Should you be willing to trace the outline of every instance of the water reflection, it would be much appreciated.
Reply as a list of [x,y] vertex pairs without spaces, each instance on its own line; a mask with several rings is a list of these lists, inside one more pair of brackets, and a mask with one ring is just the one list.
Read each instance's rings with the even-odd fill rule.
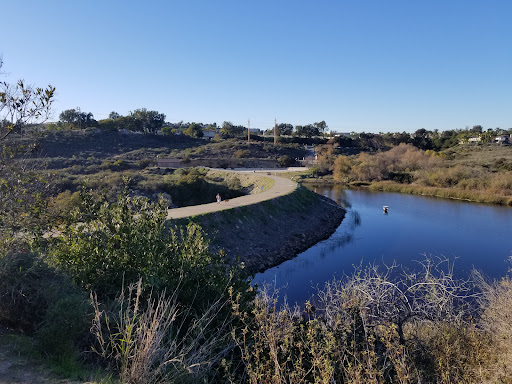
[[[315,291],[315,286],[321,286],[335,277],[339,278],[354,271],[354,265],[366,265],[371,264],[390,265],[394,262],[413,269],[417,267],[417,260],[423,260],[426,256],[445,256],[452,259],[458,258],[455,263],[456,272],[462,277],[475,267],[494,279],[505,275],[508,269],[506,261],[512,253],[512,239],[510,232],[512,221],[512,208],[490,206],[407,195],[335,188],[315,187],[316,192],[334,200],[347,210],[346,217],[336,231],[330,238],[315,245],[295,258],[254,277],[254,282],[260,283],[276,281],[277,286],[287,286],[282,291],[291,303],[306,301]],[[387,204],[390,208],[389,215],[384,215],[382,209]]]
[[345,189],[338,185],[332,186],[327,186],[329,187],[324,186],[306,185],[306,188],[308,188],[314,192],[329,198],[334,201],[339,205],[346,209],[351,208],[351,203],[347,196]]

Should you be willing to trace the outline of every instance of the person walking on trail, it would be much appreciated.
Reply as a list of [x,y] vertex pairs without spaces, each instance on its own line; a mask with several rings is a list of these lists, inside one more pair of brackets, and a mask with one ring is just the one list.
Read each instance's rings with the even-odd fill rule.
[[221,202],[221,198],[220,194],[217,194],[216,196],[216,200],[219,205]]

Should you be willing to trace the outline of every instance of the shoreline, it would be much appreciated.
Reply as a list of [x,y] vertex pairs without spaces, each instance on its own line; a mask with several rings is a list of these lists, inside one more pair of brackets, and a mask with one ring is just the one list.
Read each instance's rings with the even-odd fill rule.
[[455,189],[436,187],[419,186],[408,184],[402,184],[390,181],[362,182],[344,183],[340,183],[327,179],[320,179],[308,178],[299,181],[304,184],[319,185],[342,186],[349,189],[354,188],[365,188],[373,191],[401,193],[452,200],[456,200],[484,204],[488,204],[508,207],[512,207],[512,196],[507,196],[492,194],[485,191]]
[[496,205],[508,207],[512,207],[512,196],[504,196],[489,194],[483,191],[470,191],[466,190],[432,187],[426,187],[410,185],[406,185],[390,182],[373,182],[365,188],[375,191],[390,192],[394,192],[439,198],[464,201],[475,203],[479,203]]
[[210,249],[215,252],[224,250],[230,263],[243,262],[246,270],[250,274],[254,274],[278,265],[287,260],[292,259],[315,244],[331,236],[338,227],[345,216],[345,210],[332,200],[301,187],[289,194],[248,206],[196,216],[189,219],[200,224],[207,235],[212,239]]

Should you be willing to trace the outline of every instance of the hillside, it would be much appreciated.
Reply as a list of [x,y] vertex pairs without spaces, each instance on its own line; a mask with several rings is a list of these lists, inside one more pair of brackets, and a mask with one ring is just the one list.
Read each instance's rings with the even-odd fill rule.
[[11,143],[22,143],[35,145],[32,154],[34,158],[55,159],[68,159],[77,164],[95,160],[120,159],[131,162],[146,160],[154,161],[157,156],[182,159],[209,158],[218,158],[229,159],[242,158],[277,159],[281,156],[286,155],[293,157],[303,157],[305,153],[303,147],[296,144],[276,145],[260,142],[252,141],[249,146],[245,140],[230,139],[217,142],[200,139],[196,139],[183,135],[176,135],[170,136],[146,134],[128,134],[91,129],[80,131],[51,131],[39,132],[34,135],[22,137],[15,135],[10,136]]

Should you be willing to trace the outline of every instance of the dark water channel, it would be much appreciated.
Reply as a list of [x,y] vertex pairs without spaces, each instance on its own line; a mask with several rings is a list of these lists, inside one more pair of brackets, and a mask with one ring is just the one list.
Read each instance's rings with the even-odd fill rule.
[[[302,303],[327,281],[352,273],[355,265],[375,263],[388,266],[395,261],[409,268],[418,268],[417,260],[425,260],[425,255],[433,257],[442,256],[455,261],[455,273],[460,277],[466,277],[473,267],[492,278],[499,278],[505,275],[511,266],[508,260],[512,253],[512,209],[510,208],[392,193],[374,192],[363,190],[345,190],[335,187],[315,187],[315,191],[334,200],[347,210],[346,217],[336,231],[330,238],[315,245],[295,258],[255,276],[254,282],[261,285],[265,282],[280,288],[280,296],[286,295],[289,303]],[[389,206],[388,215],[382,212],[385,205]]]

